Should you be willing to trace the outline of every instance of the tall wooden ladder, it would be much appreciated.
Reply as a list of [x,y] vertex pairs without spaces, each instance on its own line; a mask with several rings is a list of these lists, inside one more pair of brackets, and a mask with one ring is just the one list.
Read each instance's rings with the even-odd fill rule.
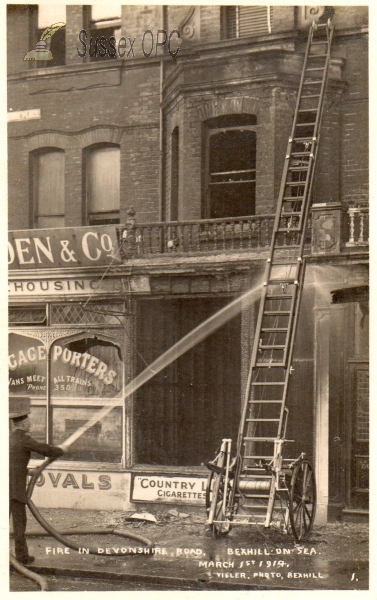
[[288,142],[269,256],[267,260],[263,289],[256,328],[245,402],[238,435],[234,494],[242,498],[242,506],[251,517],[248,522],[270,526],[276,494],[279,484],[276,472],[266,470],[265,465],[278,458],[285,437],[288,413],[286,402],[290,376],[295,333],[304,278],[305,266],[303,256],[312,186],[317,155],[320,127],[330,60],[330,51],[333,35],[333,26],[330,21],[324,24],[312,23],[309,33],[291,133]]

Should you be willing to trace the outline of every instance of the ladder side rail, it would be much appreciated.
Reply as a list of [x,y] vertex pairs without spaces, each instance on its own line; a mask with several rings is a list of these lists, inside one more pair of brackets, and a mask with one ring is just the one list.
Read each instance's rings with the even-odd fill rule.
[[327,54],[324,69],[321,88],[320,92],[320,96],[318,104],[318,112],[315,125],[313,136],[317,137],[319,133],[321,123],[324,109],[324,100],[327,86],[328,82],[328,75],[331,59],[331,48],[334,32],[334,27],[332,24],[329,26],[330,30],[330,35],[328,39],[328,43]]
[[313,155],[309,157],[308,179],[310,179],[309,186],[307,193],[307,199],[303,199],[304,207],[304,213],[302,217],[302,230],[303,234],[300,242],[299,255],[302,257],[304,251],[305,241],[305,233],[310,209],[312,188],[314,182],[314,178],[317,161],[317,157],[320,140],[320,130],[324,109],[324,100],[327,86],[329,69],[331,56],[331,47],[334,31],[333,24],[330,27],[330,36],[328,40],[328,47],[326,61],[323,75],[317,114],[315,124],[313,135],[313,140],[311,154]]
[[[255,372],[263,318],[265,314],[266,299],[274,255],[277,237],[282,216],[283,200],[286,190],[288,170],[290,166],[292,149],[294,141],[299,110],[302,99],[302,90],[304,81],[306,77],[306,65],[316,27],[313,22],[308,40],[300,82],[292,128],[292,132],[288,142],[286,156],[281,183],[269,255],[266,265],[264,282],[255,332],[251,361],[245,394],[245,398],[240,425],[237,444],[237,458],[235,479],[237,483],[242,467],[242,448],[244,440],[250,401],[253,378]],[[321,88],[318,105],[312,110],[317,113],[313,131],[312,142],[306,173],[306,178],[303,182],[304,191],[302,197],[300,223],[297,232],[300,236],[298,258],[302,258],[305,242],[305,235],[310,205],[310,199],[314,177],[319,139],[318,132],[320,128],[329,68],[331,43],[334,29],[329,26],[331,36],[327,35],[327,51],[325,67],[323,71]],[[305,269],[305,261],[299,261],[296,275],[297,285],[292,296],[291,312],[285,344],[286,350],[286,363],[283,392],[278,431],[278,437],[281,437],[284,421],[285,407],[289,383],[296,331],[300,307]],[[234,485],[233,497],[236,489]]]
[[[302,233],[300,242],[299,255],[302,259],[305,243],[305,234],[310,208],[311,195],[314,177],[320,138],[318,134],[321,124],[324,107],[324,99],[327,85],[331,46],[334,29],[331,25],[325,67],[323,75],[318,108],[313,135],[312,154],[309,158],[308,173],[308,189],[304,191],[303,206],[304,212],[302,216],[302,225],[301,229]],[[305,260],[303,260],[297,277],[299,284],[298,294],[295,300],[295,305],[292,309],[293,318],[291,328],[288,324],[288,333],[290,333],[290,339],[286,341],[289,349],[287,360],[287,384],[284,389],[283,393],[279,426],[279,435],[283,425],[284,413],[288,391],[290,378],[289,377],[293,358],[294,344],[301,302],[306,264]]]
[[[287,360],[286,385],[284,387],[282,399],[280,419],[279,426],[279,433],[278,437],[281,438],[281,433],[284,423],[284,412],[286,408],[286,402],[288,393],[291,374],[291,370],[294,348],[294,344],[297,327],[298,320],[303,288],[303,284],[300,284],[298,289],[296,309],[294,314],[292,326],[292,332],[291,341],[289,345],[289,348]],[[301,279],[303,282],[304,279],[306,264],[303,260],[302,269],[302,275]]]
[[[295,111],[292,124],[291,132],[288,141],[283,171],[279,193],[277,207],[274,224],[274,231],[278,231],[279,224],[281,217],[283,203],[283,199],[286,185],[289,165],[296,126],[301,98],[308,56],[309,56],[311,45],[315,28],[314,21],[313,22],[310,29],[306,48],[300,80],[299,88],[297,96]],[[271,252],[273,251],[274,243],[271,243]]]

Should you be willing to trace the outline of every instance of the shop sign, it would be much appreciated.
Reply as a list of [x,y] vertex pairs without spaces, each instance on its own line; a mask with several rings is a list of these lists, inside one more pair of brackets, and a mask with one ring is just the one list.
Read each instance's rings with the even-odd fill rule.
[[22,296],[77,295],[88,295],[112,292],[123,292],[123,280],[120,278],[106,278],[101,280],[92,278],[60,278],[58,279],[36,279],[14,280],[8,282],[8,294],[11,296]]
[[111,475],[102,473],[98,474],[94,472],[86,473],[82,473],[62,471],[45,471],[40,474],[36,482],[36,487],[46,487],[51,489],[74,490],[84,490],[107,491],[112,489]]
[[119,264],[120,258],[114,258],[117,248],[116,229],[114,225],[93,227],[76,227],[14,231],[9,232],[8,241],[8,265],[10,270],[58,268],[72,268],[90,266],[97,266],[113,264]]
[[[51,363],[50,386],[52,397],[63,397],[98,398],[109,398],[118,396],[122,388],[122,362],[117,349],[112,343],[103,341],[88,337],[85,346],[82,339],[71,341],[59,341],[52,346],[50,352]],[[9,353],[8,357],[9,379],[9,390],[11,395],[27,394],[32,396],[45,395],[47,391],[47,348],[38,340],[11,333],[9,337]]]
[[205,496],[207,479],[198,477],[178,477],[158,475],[134,475],[132,481],[132,486],[131,501],[155,502],[180,504],[203,504],[205,500]]

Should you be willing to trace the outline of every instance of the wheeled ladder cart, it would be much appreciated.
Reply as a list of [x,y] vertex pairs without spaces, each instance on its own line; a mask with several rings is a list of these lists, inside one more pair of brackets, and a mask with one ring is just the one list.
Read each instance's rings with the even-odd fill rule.
[[215,537],[227,534],[234,524],[255,524],[293,534],[296,539],[302,541],[307,539],[312,529],[316,511],[316,485],[313,467],[303,453],[296,459],[284,458],[285,446],[294,440],[286,439],[288,412],[286,402],[292,362],[292,356],[305,270],[303,255],[313,179],[318,149],[320,127],[330,60],[330,52],[334,29],[332,22],[321,24],[313,22],[309,32],[291,134],[288,142],[269,255],[267,261],[244,404],[234,456],[232,459],[232,440],[224,439],[214,460],[207,465],[210,470],[206,492],[207,526]]

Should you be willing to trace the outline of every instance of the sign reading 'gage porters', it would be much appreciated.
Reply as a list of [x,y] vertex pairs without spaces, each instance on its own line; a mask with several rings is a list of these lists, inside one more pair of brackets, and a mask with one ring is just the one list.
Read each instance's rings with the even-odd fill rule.
[[8,266],[10,270],[61,268],[69,268],[108,265],[113,261],[117,246],[115,225],[107,225],[98,227],[81,227],[10,231],[8,239]]

